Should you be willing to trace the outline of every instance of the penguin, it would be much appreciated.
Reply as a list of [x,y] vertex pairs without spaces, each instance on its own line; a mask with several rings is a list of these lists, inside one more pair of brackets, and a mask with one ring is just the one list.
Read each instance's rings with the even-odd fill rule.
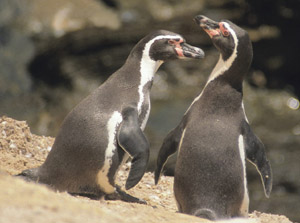
[[204,57],[204,52],[199,48],[189,45],[181,35],[166,30],[158,30],[151,33],[139,41],[130,53],[124,65],[114,73],[99,87],[83,100],[67,115],[62,124],[52,148],[45,161],[40,167],[26,170],[17,175],[29,180],[45,184],[58,191],[66,191],[72,194],[86,195],[95,198],[118,199],[129,202],[145,203],[143,200],[133,197],[121,190],[115,183],[116,174],[121,165],[130,157],[132,158],[130,171],[125,185],[126,191],[135,186],[141,179],[145,173],[149,157],[149,143],[143,132],[147,122],[150,111],[150,91],[155,73],[162,63],[168,60],[191,58],[199,59]]
[[227,20],[215,21],[200,15],[195,17],[196,23],[205,30],[220,54],[219,60],[211,73],[205,86],[202,91],[194,100],[185,113],[178,126],[169,133],[164,140],[158,155],[155,173],[155,183],[158,183],[161,171],[169,156],[178,151],[174,177],[174,193],[178,208],[180,212],[212,220],[225,219],[236,217],[247,217],[249,204],[246,175],[246,159],[256,166],[261,178],[266,198],[270,195],[272,187],[272,173],[270,164],[266,156],[264,145],[251,129],[245,113],[243,102],[243,80],[249,69],[253,55],[251,42],[246,31]]

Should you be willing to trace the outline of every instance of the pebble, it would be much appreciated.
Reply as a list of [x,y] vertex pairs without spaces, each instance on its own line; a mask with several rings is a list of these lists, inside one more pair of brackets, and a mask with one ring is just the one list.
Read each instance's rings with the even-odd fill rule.
[[149,198],[156,201],[160,201],[160,198],[158,196],[154,195],[150,195]]
[[2,133],[2,137],[5,138],[7,137],[5,130],[3,130]]
[[25,154],[26,159],[27,158],[29,158],[33,157],[33,155],[29,153]]
[[13,143],[12,142],[9,146],[10,149],[17,149],[17,146]]

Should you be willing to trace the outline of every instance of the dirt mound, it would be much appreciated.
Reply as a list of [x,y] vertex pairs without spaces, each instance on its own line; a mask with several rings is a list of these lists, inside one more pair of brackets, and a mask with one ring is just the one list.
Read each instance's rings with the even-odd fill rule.
[[[206,220],[184,214],[176,213],[176,208],[175,201],[173,197],[173,178],[169,177],[162,177],[158,185],[154,185],[153,173],[146,173],[140,183],[128,192],[132,195],[146,200],[148,204],[146,205],[127,203],[119,201],[99,201],[91,200],[87,198],[70,196],[68,193],[57,193],[44,186],[25,182],[9,175],[17,174],[25,169],[39,166],[45,159],[54,141],[54,138],[35,135],[31,133],[29,128],[25,121],[19,121],[6,117],[0,117],[0,124],[0,219],[0,223],[13,222],[33,223],[38,222],[72,222],[77,223],[85,221],[90,223],[97,222],[107,222],[111,223],[116,222],[148,222],[152,223],[163,222],[210,222]],[[249,215],[249,221],[253,222],[270,223],[289,223],[290,221],[285,216],[281,216],[257,212],[255,211]],[[123,187],[128,174],[129,166],[127,163],[120,171],[117,178],[118,184]],[[229,221],[232,222],[242,222],[241,220]]]
[[25,121],[18,121],[4,116],[0,118],[0,155],[1,169],[11,174],[15,174],[20,172],[25,169],[35,167],[41,164],[45,159],[54,141],[54,138],[41,136],[36,135],[31,133],[29,127]]

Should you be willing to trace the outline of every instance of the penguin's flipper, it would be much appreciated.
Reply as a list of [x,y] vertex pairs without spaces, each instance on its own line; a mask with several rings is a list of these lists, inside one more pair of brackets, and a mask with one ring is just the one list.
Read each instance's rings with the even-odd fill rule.
[[178,126],[169,133],[164,140],[159,152],[157,160],[157,166],[155,172],[155,184],[157,184],[159,180],[161,172],[163,168],[169,157],[177,151],[178,147],[181,137],[183,131],[182,124],[181,124]]
[[140,127],[138,120],[138,114],[136,106],[128,106],[122,110],[122,114],[123,120],[120,126],[117,137],[118,143],[124,151],[128,153],[132,159],[131,164],[131,168],[126,183],[125,188],[127,190],[133,187],[140,181],[144,174],[146,170],[149,158],[149,145],[148,141]]
[[269,197],[272,189],[272,172],[270,164],[266,156],[265,149],[264,145],[263,144],[259,138],[254,134],[246,120],[245,119],[242,125],[242,133],[244,138],[245,150],[247,159],[254,165],[260,174],[264,188],[264,190],[266,197]]

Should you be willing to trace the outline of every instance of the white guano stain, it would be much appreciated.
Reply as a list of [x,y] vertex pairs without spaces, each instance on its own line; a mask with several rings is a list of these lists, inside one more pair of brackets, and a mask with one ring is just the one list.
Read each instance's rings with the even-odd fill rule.
[[107,124],[108,142],[107,149],[106,147],[105,154],[105,158],[103,166],[99,172],[98,171],[97,180],[100,187],[105,193],[110,194],[114,192],[115,191],[115,187],[109,183],[108,173],[112,163],[112,158],[114,154],[117,147],[116,142],[116,140],[117,128],[122,121],[123,120],[121,114],[117,111],[115,111],[110,118]]
[[249,199],[247,185],[246,172],[245,155],[244,140],[242,135],[240,135],[238,139],[238,141],[239,151],[242,163],[243,168],[244,182],[244,197],[241,205],[240,210],[241,215],[246,216],[244,217],[248,216],[249,204]]
[[233,52],[231,56],[225,61],[223,59],[221,54],[220,53],[219,59],[216,65],[211,73],[205,86],[202,91],[194,100],[189,107],[185,113],[186,114],[190,109],[195,102],[199,100],[207,85],[216,78],[221,75],[231,67],[237,56],[237,52],[238,40],[237,36],[233,29],[232,30],[230,26],[228,23],[224,22],[223,22],[225,27],[229,30],[234,40],[234,44],[235,44]]

